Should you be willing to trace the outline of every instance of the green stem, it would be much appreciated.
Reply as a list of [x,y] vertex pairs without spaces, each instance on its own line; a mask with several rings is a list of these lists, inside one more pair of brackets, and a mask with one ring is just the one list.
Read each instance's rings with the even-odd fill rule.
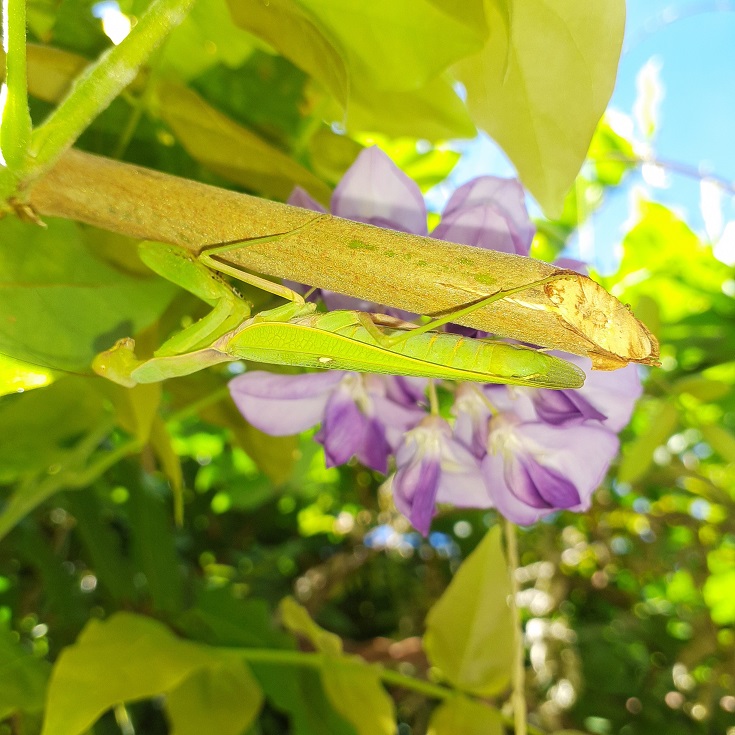
[[515,651],[513,675],[513,690],[512,697],[514,716],[515,735],[527,735],[528,730],[526,715],[525,684],[525,648],[523,640],[523,632],[520,611],[517,604],[519,589],[516,572],[520,564],[518,550],[516,530],[515,525],[506,519],[505,529],[508,559],[508,569],[511,585],[511,609],[514,625]]
[[432,416],[439,416],[439,404],[436,386],[436,381],[433,379],[429,379],[428,389],[428,393],[430,405],[430,411]]
[[203,409],[216,404],[230,396],[229,388],[226,385],[208,394],[197,400],[184,406],[166,418],[166,423],[174,423],[179,422],[196,415]]
[[24,172],[24,183],[28,184],[49,170],[63,153],[70,147],[91,123],[133,80],[144,63],[170,32],[182,21],[195,0],[154,0],[127,37],[118,45],[110,48],[76,80],[67,96],[50,115],[43,124],[34,131],[31,138],[31,157]]
[[2,113],[2,120],[0,124],[0,138],[3,157],[10,172],[14,173],[20,169],[25,161],[31,136],[31,120],[28,106],[26,68],[26,13],[25,0],[3,0],[3,45],[6,55],[5,104]]
[[[320,669],[326,666],[362,667],[368,666],[377,671],[380,678],[385,684],[412,691],[428,698],[444,701],[456,696],[461,693],[443,686],[402,674],[394,670],[366,662],[357,657],[347,657],[337,658],[316,652],[304,652],[295,650],[243,648],[228,648],[231,652],[240,656],[249,663],[262,663]],[[544,732],[534,727],[528,727],[529,735],[545,735]],[[512,725],[508,718],[501,714],[506,724]]]

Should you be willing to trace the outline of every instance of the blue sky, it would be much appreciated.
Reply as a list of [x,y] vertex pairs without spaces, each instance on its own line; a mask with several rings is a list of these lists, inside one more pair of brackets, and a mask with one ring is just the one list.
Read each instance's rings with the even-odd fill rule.
[[[611,107],[630,115],[636,96],[636,78],[641,68],[654,56],[659,62],[664,93],[655,145],[655,156],[659,159],[710,172],[735,183],[735,0],[628,0],[626,39]],[[594,261],[602,271],[614,269],[615,248],[630,213],[630,191],[634,183],[644,184],[637,175],[625,189],[612,197],[591,223]],[[704,223],[700,211],[700,186],[698,181],[671,173],[667,189],[650,189],[650,196],[682,212],[694,230],[704,232]],[[482,173],[513,174],[505,158],[490,142],[473,147],[473,155],[464,157],[452,177],[452,185]],[[727,193],[723,198],[724,221],[735,219],[733,197]]]

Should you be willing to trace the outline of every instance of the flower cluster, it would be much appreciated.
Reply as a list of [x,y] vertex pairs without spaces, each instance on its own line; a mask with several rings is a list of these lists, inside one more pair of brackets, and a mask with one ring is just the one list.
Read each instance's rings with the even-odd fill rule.
[[[426,535],[439,502],[462,507],[495,508],[514,523],[530,524],[559,509],[584,510],[618,450],[617,434],[628,421],[641,388],[634,365],[612,373],[592,372],[587,358],[562,355],[586,370],[586,385],[578,390],[548,390],[465,383],[447,387],[455,393],[451,420],[438,415],[429,380],[335,371],[297,375],[280,375],[256,370],[237,377],[229,383],[233,400],[248,421],[270,435],[294,434],[321,423],[316,439],[323,444],[328,466],[340,465],[355,457],[366,466],[387,475],[397,508]],[[535,232],[526,210],[524,192],[518,181],[485,176],[464,184],[452,196],[432,237],[527,256]],[[427,212],[419,188],[376,147],[364,150],[333,192],[333,215],[416,234],[426,235]],[[404,313],[321,289],[319,295],[328,307],[396,314],[405,318]],[[306,193],[297,189],[289,203],[323,212]],[[581,267],[566,261],[564,267]]]

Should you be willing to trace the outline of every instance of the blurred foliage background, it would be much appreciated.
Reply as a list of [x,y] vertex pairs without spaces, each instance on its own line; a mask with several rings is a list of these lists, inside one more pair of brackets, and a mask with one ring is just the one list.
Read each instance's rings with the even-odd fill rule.
[[[294,637],[275,627],[273,612],[290,595],[324,628],[343,638],[345,650],[417,679],[437,680],[436,665],[420,646],[426,617],[468,555],[499,520],[493,513],[445,509],[427,539],[414,532],[379,487],[384,478],[357,465],[325,470],[322,448],[309,435],[274,439],[247,425],[229,400],[225,384],[234,373],[226,368],[127,391],[90,375],[89,359],[118,335],[136,333],[140,344],[154,344],[178,325],[205,312],[195,298],[150,275],[137,259],[133,241],[66,221],[49,221],[46,231],[8,218],[0,222],[3,245],[1,312],[23,315],[2,327],[0,367],[0,734],[38,732],[52,665],[88,623],[124,610],[164,622],[183,639],[223,647],[294,650]],[[733,268],[716,259],[707,237],[692,230],[679,214],[639,192],[626,233],[619,244],[619,267],[601,279],[661,340],[662,367],[644,371],[646,393],[623,437],[622,455],[586,515],[561,514],[521,533],[520,585],[529,677],[526,690],[532,724],[540,731],[613,735],[735,733],[735,283]],[[277,3],[279,26],[270,25],[256,3],[201,0],[132,86],[99,117],[77,143],[82,149],[213,184],[283,200],[297,184],[323,202],[363,146],[376,142],[426,191],[447,177],[460,156],[447,139],[472,137],[477,123],[493,132],[514,158],[501,121],[486,126],[472,99],[482,97],[464,71],[470,112],[444,72],[449,64],[481,50],[488,31],[480,19],[433,17],[444,3],[423,3],[416,45],[398,43],[406,29],[388,3],[374,2],[374,23],[385,30],[383,48],[371,48],[349,19],[349,4]],[[339,734],[392,732],[341,713],[317,674],[265,664],[246,672],[213,679],[163,699],[125,691],[90,733],[221,732]],[[534,254],[550,261],[566,248],[608,198],[626,190],[655,145],[655,124],[641,136],[618,113],[602,118],[585,162],[561,209],[554,202],[566,174],[548,188],[535,177],[549,162],[514,160],[526,184],[554,218],[538,217]],[[142,8],[139,3],[42,2],[31,1],[29,13],[29,83],[33,120],[42,121],[75,76]],[[153,668],[157,650],[139,651],[134,630],[68,672],[67,689],[83,700],[98,682],[128,672],[132,682]],[[399,733],[503,732],[491,715],[481,730],[445,725],[430,694],[393,686]],[[319,634],[281,613],[288,629],[301,635],[303,649],[329,651]],[[174,527],[171,489],[184,493],[185,523]],[[150,634],[165,660],[174,646],[156,628]],[[487,700],[503,711],[503,687]],[[159,693],[174,686],[168,679],[150,685]],[[639,100],[644,109],[656,96],[650,88]],[[269,305],[264,295],[247,292],[259,307]],[[400,85],[385,80],[401,66]]]

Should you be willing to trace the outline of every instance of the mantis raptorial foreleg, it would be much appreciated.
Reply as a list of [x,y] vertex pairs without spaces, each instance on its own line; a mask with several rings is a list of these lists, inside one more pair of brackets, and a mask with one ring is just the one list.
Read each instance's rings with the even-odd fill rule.
[[155,353],[158,357],[175,355],[200,349],[240,324],[250,315],[250,307],[231,286],[216,273],[202,264],[186,250],[173,245],[144,241],[139,246],[139,254],[144,263],[155,272],[185,289],[213,307],[212,311],[199,320],[168,339]]

